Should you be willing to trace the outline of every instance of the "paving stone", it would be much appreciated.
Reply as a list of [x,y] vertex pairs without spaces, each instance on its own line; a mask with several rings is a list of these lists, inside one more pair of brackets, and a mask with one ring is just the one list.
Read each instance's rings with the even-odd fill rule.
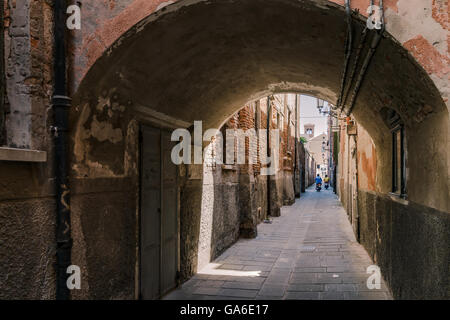
[[211,277],[211,275],[205,274],[197,274],[193,276],[190,281],[207,280],[209,280]]
[[294,273],[318,273],[327,272],[327,268],[323,267],[303,267],[305,268],[299,267],[295,267],[293,270]]
[[326,271],[328,272],[339,273],[353,273],[351,272],[359,273],[365,270],[365,268],[361,266],[357,266],[350,264],[346,266],[334,266],[326,267]]
[[274,297],[283,297],[286,291],[287,286],[283,285],[264,284],[260,291],[259,290],[259,295],[269,297],[267,296]]
[[320,294],[319,296],[319,292],[287,292],[286,297],[285,299],[290,300],[319,300]]
[[195,287],[193,291],[191,292],[195,295],[218,295],[221,289],[216,287]]
[[[204,280],[199,280],[193,279],[189,281],[188,281],[181,285],[182,289],[189,289],[196,286],[197,284],[202,282]],[[206,279],[205,281],[207,281]]]
[[193,293],[187,290],[179,289],[174,291],[173,291],[167,295],[164,299],[167,300],[193,300],[195,299],[195,295],[191,294]]
[[345,284],[339,283],[341,284],[325,284],[325,290],[323,291],[332,292],[357,292],[358,290],[358,286],[354,284]]
[[255,239],[241,239],[222,254],[214,263],[222,264],[213,272],[208,270],[215,269],[213,265],[198,274],[164,298],[169,299],[221,299],[225,300],[242,299],[272,300],[279,299],[325,299],[329,300],[354,299],[392,299],[383,280],[381,290],[371,290],[367,288],[367,280],[370,275],[366,273],[367,267],[373,264],[365,250],[356,240],[346,213],[331,190],[318,193],[308,190],[293,206],[281,208],[281,217],[274,218],[272,224],[259,224],[258,235]]
[[259,266],[268,267],[269,269],[270,270],[274,264],[274,262],[260,261],[256,260],[252,259],[254,260],[245,260],[247,261],[241,260],[241,261],[243,265],[248,266]]
[[249,283],[247,282],[254,283],[262,283],[267,279],[263,277],[247,277],[243,276],[245,277],[232,277],[232,278],[228,280],[230,281],[244,283]]
[[293,273],[289,282],[291,284],[316,284],[317,282],[317,280],[315,276],[314,277],[306,276],[300,276],[297,274],[296,273],[295,277]]
[[222,264],[222,265],[218,267],[218,269],[235,270],[242,270],[244,267],[244,265],[236,264]]
[[321,292],[320,295],[320,299],[323,300],[344,300],[345,298],[344,292]]
[[376,292],[388,292],[388,289],[386,285],[382,281],[380,288],[381,289],[369,289],[367,286],[367,281],[363,283],[359,283],[355,284],[357,287],[357,291],[361,291]]
[[257,290],[261,289],[263,283],[253,282],[248,282],[230,281],[226,281],[222,286],[222,288],[237,289],[253,290]]
[[258,293],[258,290],[254,290],[236,289],[232,289],[224,288],[219,291],[219,295],[222,296],[232,297],[247,298],[255,298]]
[[370,274],[349,273],[348,273],[343,273],[342,275],[342,279],[343,283],[352,283],[365,285],[367,282],[367,280],[370,276]]
[[316,281],[318,283],[330,284],[337,283],[342,283],[342,279],[340,275],[341,274],[333,273],[319,273],[321,274],[317,274]]
[[330,267],[337,266],[342,267],[349,266],[350,264],[348,260],[341,259],[333,256],[327,256],[322,260],[320,265],[323,267]]
[[340,252],[339,253],[339,248],[320,248],[316,249],[317,252],[328,253],[335,253],[339,254]]
[[289,282],[290,278],[290,274],[284,275],[279,275],[275,274],[273,275],[269,275],[266,279],[265,283],[281,284],[285,284]]
[[273,268],[271,266],[259,265],[261,266],[250,265],[246,265],[241,269],[244,271],[269,271]]
[[302,259],[304,260],[297,261],[294,266],[297,268],[313,267],[326,267],[326,265],[324,265],[322,266],[320,260],[318,259]]
[[220,280],[201,280],[195,285],[198,287],[221,287],[225,282],[226,281]]
[[339,252],[332,251],[334,252],[327,251],[329,252],[325,252],[326,256],[334,256],[345,257],[342,252],[337,251]]
[[325,285],[321,284],[289,284],[288,288],[287,286],[287,291],[306,292],[316,292],[325,291]]
[[231,281],[236,277],[229,275],[210,275],[210,280],[221,281]]
[[388,294],[384,292],[345,292],[344,295],[345,293],[344,299],[351,300],[387,300],[388,298]]

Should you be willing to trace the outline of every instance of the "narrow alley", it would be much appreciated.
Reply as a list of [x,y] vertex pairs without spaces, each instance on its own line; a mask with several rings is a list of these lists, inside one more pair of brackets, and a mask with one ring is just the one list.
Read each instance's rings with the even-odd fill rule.
[[241,239],[213,262],[209,264],[180,288],[167,295],[165,299],[264,299],[339,300],[346,299],[383,300],[392,298],[382,279],[381,289],[368,289],[367,280],[370,275],[366,273],[367,268],[373,264],[365,249],[357,243],[346,214],[338,199],[330,189],[319,193],[313,187],[308,189],[305,195],[292,206],[282,208],[281,216],[273,219],[273,223],[260,225],[256,239]]
[[[67,1],[0,0],[0,217],[0,300],[172,300],[161,303],[165,316],[172,319],[165,311],[185,315],[179,310],[184,299],[203,300],[195,304],[211,304],[205,300],[268,299],[274,305],[298,307],[297,300],[369,300],[450,300],[450,113],[448,0],[150,0]],[[267,318],[275,318],[279,311],[271,307]],[[321,184],[330,190],[314,191]]]

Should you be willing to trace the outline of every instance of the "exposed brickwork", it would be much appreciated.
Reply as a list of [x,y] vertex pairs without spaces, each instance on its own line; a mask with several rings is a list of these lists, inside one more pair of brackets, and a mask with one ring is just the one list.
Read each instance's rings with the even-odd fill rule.
[[52,90],[53,63],[52,58],[52,9],[49,1],[5,0],[5,25],[6,99],[6,146],[47,151],[48,159],[47,163],[38,165],[34,164],[7,162],[0,162],[0,236],[2,244],[0,274],[1,298],[51,299],[55,297],[55,227],[55,202],[53,198],[52,153],[52,142],[50,128],[52,120],[50,105]]
[[[279,169],[289,171],[293,171],[293,156],[295,149],[294,141],[295,137],[295,126],[292,111],[291,116],[288,120],[287,94],[282,95],[276,95],[273,101],[273,106],[271,112],[272,118],[271,125],[271,129],[280,129]],[[245,132],[252,129],[257,129],[256,120],[257,116],[256,112],[258,103],[260,113],[259,118],[260,120],[259,129],[266,129],[267,123],[267,115],[260,109],[267,110],[267,97],[256,102],[249,104],[244,107],[227,121],[225,128],[230,129],[232,128],[241,129]],[[253,141],[254,143],[250,146],[250,139],[245,138],[245,158],[246,164],[241,166],[241,170],[248,172],[252,172],[257,176],[260,172],[261,164],[259,156],[259,147],[258,140]],[[253,159],[254,165],[249,167],[249,158]],[[277,122],[279,118],[281,122],[279,127]]]
[[[75,87],[77,87],[90,68],[95,62],[106,50],[110,46],[122,35],[130,28],[143,19],[156,11],[160,7],[170,3],[165,0],[128,0],[120,2],[120,6],[116,1],[97,1],[93,4],[82,6],[84,22],[87,26],[83,33],[77,33],[75,40],[77,44],[75,53],[77,66],[74,70]],[[444,0],[433,0],[433,16],[445,29],[448,19],[448,1]],[[352,0],[352,9],[359,11],[363,16],[367,16],[368,0]],[[398,14],[399,12],[398,6],[399,0],[385,0],[384,5],[386,9]],[[330,2],[343,6],[345,2],[344,0],[330,0]],[[445,58],[441,63],[446,63]],[[395,36],[396,30],[392,30]],[[402,29],[397,31],[401,33]]]
[[448,17],[449,13],[448,0],[433,0],[432,7],[432,15],[435,20],[441,24],[444,29],[448,30],[449,28],[449,24]]
[[[54,212],[51,138],[50,131],[51,118],[50,99],[52,88],[52,1],[20,0],[5,0],[7,106],[7,144],[12,147],[40,149],[48,152],[49,160],[45,165],[32,165],[20,163],[0,163],[0,234],[2,241],[0,279],[1,297],[49,299],[54,297]],[[79,183],[73,194],[74,239],[73,262],[81,265],[83,273],[83,291],[77,293],[76,298],[133,298],[136,291],[136,249],[138,238],[139,135],[138,122],[151,121],[144,117],[137,119],[130,98],[115,95],[113,90],[101,96],[86,95],[86,104],[74,105],[72,124],[73,169],[76,174],[70,181]],[[292,128],[288,121],[285,96],[271,101],[273,107],[268,115],[267,99],[260,99],[258,115],[256,104],[249,104],[227,122],[226,128],[241,129],[255,128],[258,117],[263,130],[269,116],[271,129],[278,128],[277,118],[281,118],[283,129],[280,136],[280,170],[275,177],[267,178],[260,175],[261,163],[230,169],[213,193],[233,197],[233,209],[226,205],[228,198],[217,196],[214,200],[217,227],[222,232],[232,230],[226,239],[214,239],[212,251],[215,256],[237,237],[237,230],[226,218],[227,210],[234,210],[233,218],[241,219],[242,229],[248,231],[248,236],[256,236],[256,226],[268,213],[276,215],[285,200],[291,200],[288,188],[292,180],[293,155],[294,145]],[[167,2],[163,0],[104,0],[100,1],[82,1],[82,30],[72,32],[69,73],[72,95],[76,95],[78,86],[90,69],[112,45],[140,21],[148,17]],[[189,168],[181,188],[181,208],[182,257],[181,274],[185,279],[197,271],[198,228],[201,214],[202,171]],[[450,61],[448,55],[435,48],[436,44],[419,32],[407,36],[403,45],[428,73],[442,94],[447,84]],[[411,19],[400,14],[402,0],[389,0],[384,2],[388,9],[398,20],[389,31],[395,39]],[[448,1],[432,0],[432,17],[444,28],[448,29]],[[370,174],[368,185],[372,188],[382,176],[372,172],[381,164],[365,158],[361,153],[362,163],[361,169]],[[422,127],[414,138],[432,140],[446,124],[442,120],[438,126]],[[315,162],[301,147],[305,160],[304,170],[310,184],[314,176]],[[442,155],[436,146],[434,156],[434,168],[445,168],[438,175],[446,171]],[[444,118],[444,112],[437,113],[427,107],[418,106],[417,110],[429,117]],[[394,57],[389,57],[387,64],[383,66],[387,75],[395,74]],[[421,210],[417,210],[413,224],[407,219],[399,225],[422,225]],[[428,229],[432,234],[441,235],[438,223],[430,220]],[[358,0],[351,3],[364,15],[367,1]],[[422,204],[434,203],[434,193],[429,191],[430,198],[418,198]],[[268,185],[272,189],[270,213],[266,207]],[[345,127],[341,131],[341,150],[346,153]],[[342,178],[340,186],[344,195],[351,184]],[[247,211],[238,217],[236,211],[248,203]],[[99,81],[91,85],[109,87],[113,84]],[[408,69],[404,77],[417,75],[416,70]],[[246,152],[246,162],[258,154]],[[438,188],[443,200],[447,189]],[[420,155],[422,149],[417,148],[411,154]],[[419,156],[416,160],[411,157],[409,161],[425,162]],[[121,184],[120,190],[110,190],[116,184]],[[283,70],[283,76],[292,77],[289,71]],[[334,93],[328,88],[324,91],[331,97]],[[399,226],[397,232],[391,238],[403,233]],[[112,274],[119,275],[112,281],[108,276]],[[379,226],[389,226],[385,221],[380,221]],[[433,288],[433,280],[429,280],[429,288]],[[280,41],[280,48],[289,47]],[[319,90],[311,85],[310,92]],[[161,42],[169,42],[165,37],[161,37]],[[305,75],[317,69],[307,69]],[[111,73],[118,71],[111,65]],[[412,235],[417,230],[407,229]],[[166,95],[167,102],[174,97]],[[342,5],[344,0],[333,1]],[[436,78],[446,80],[437,83]],[[251,149],[247,140],[246,149]]]
[[450,58],[441,54],[423,37],[423,36],[419,35],[414,38],[404,43],[404,45],[413,55],[424,67],[428,74],[434,74],[441,78],[445,78],[449,79],[450,65]]
[[29,78],[25,80],[29,87],[32,98],[31,102],[32,106],[32,148],[38,150],[51,150],[51,144],[50,133],[47,129],[52,121],[51,117],[50,106],[53,82],[52,80],[53,64],[53,51],[52,47],[53,37],[53,24],[52,9],[47,1],[32,1],[30,8],[30,30],[31,52],[31,73]]

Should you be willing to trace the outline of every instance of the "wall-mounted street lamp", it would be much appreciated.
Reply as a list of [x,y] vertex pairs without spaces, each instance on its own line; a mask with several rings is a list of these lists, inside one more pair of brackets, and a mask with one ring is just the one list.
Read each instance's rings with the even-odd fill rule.
[[338,118],[338,113],[332,109],[334,109],[334,106],[329,103],[325,106],[325,101],[320,99],[317,99],[317,106],[319,113],[325,116],[328,115],[335,118]]
[[324,102],[326,101],[319,99],[317,99],[317,107],[319,111],[320,114],[321,112],[321,115],[324,107]]

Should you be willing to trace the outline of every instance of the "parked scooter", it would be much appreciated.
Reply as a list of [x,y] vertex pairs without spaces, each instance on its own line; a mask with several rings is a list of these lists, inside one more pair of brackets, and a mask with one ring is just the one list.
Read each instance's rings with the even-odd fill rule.
[[322,184],[321,183],[317,183],[316,186],[316,191],[319,192],[320,192],[322,188]]

